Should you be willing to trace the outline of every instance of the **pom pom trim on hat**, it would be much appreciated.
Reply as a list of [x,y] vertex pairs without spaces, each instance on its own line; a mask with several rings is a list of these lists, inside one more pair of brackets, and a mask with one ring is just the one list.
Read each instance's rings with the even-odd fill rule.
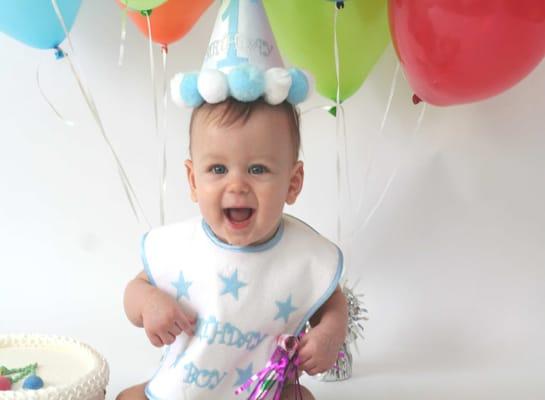
[[302,102],[309,97],[311,82],[302,70],[295,68],[286,69],[276,67],[263,71],[250,64],[246,64],[233,69],[227,74],[220,70],[206,70],[184,74],[177,74],[171,81],[171,97],[175,104],[192,108],[200,106],[204,102],[214,104],[224,101],[228,96],[242,102],[251,102],[263,97],[267,103],[274,105],[279,104],[286,100],[294,105]]

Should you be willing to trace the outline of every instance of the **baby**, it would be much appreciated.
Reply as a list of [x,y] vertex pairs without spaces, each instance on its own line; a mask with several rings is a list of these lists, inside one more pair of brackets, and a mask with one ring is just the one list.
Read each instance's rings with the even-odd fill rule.
[[[302,333],[308,320],[312,327],[300,340],[297,360],[300,370],[312,375],[326,371],[333,365],[345,337],[347,324],[347,303],[338,285],[342,269],[342,255],[338,248],[300,220],[283,213],[284,204],[294,204],[301,190],[304,178],[303,164],[298,158],[300,144],[299,119],[296,109],[287,102],[274,106],[260,100],[248,104],[229,99],[219,104],[204,104],[193,111],[190,127],[190,159],[185,162],[192,200],[198,203],[202,217],[152,230],[144,238],[142,244],[143,271],[127,285],[124,300],[126,314],[133,324],[144,329],[151,343],[157,347],[166,346],[159,368],[149,382],[132,387],[119,394],[118,399],[157,399],[164,400],[187,399],[246,399],[253,387],[237,396],[234,391],[266,365],[275,348],[277,335]],[[287,384],[282,394],[283,399],[295,399],[295,385]],[[306,388],[301,388],[305,400],[314,398]]]

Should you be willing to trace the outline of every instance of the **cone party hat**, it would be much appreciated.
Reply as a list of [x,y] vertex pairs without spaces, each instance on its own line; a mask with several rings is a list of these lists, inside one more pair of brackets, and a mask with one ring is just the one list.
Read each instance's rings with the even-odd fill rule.
[[173,100],[177,104],[189,107],[197,107],[204,102],[213,104],[221,102],[230,97],[242,102],[251,102],[263,97],[268,104],[275,105],[287,101],[295,105],[305,100],[308,96],[310,89],[310,81],[305,72],[296,68],[285,68],[261,0],[222,0],[201,71],[177,74],[171,81],[171,92]]

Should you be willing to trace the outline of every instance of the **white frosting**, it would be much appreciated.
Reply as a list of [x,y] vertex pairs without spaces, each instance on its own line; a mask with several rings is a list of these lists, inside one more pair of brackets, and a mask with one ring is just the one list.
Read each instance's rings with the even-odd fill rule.
[[22,380],[13,386],[14,390],[6,391],[0,391],[0,400],[21,400],[25,399],[40,400],[52,399],[61,400],[77,399],[82,400],[104,400],[105,396],[104,391],[107,385],[109,377],[109,369],[106,360],[98,353],[87,345],[66,337],[35,335],[0,335],[0,364],[10,368],[18,368],[33,363],[38,363],[37,374],[44,380],[44,388],[37,390],[21,390]]

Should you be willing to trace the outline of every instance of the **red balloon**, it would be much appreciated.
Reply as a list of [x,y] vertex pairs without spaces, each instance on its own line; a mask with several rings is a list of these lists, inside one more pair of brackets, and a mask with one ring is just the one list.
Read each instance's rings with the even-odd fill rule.
[[513,86],[533,70],[545,55],[545,0],[389,0],[389,11],[390,29],[397,54],[409,83],[417,96],[428,103],[441,106],[478,101],[498,94]]
[[[213,0],[169,0],[151,11],[150,20],[152,41],[166,46],[178,40],[188,33],[195,23],[212,3]],[[138,11],[128,10],[129,16],[142,33],[148,36],[148,27],[147,18]]]

